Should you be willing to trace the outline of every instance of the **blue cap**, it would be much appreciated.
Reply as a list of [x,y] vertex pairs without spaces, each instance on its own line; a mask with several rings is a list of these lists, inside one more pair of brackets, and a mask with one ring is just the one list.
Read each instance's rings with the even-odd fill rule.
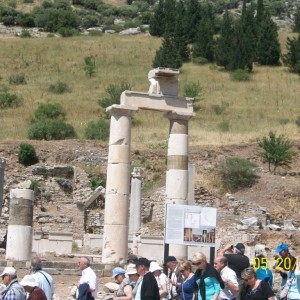
[[126,272],[123,268],[119,267],[117,267],[113,269],[112,272],[113,272],[112,276],[114,279],[117,275],[121,274],[125,274]]
[[288,250],[288,245],[287,245],[283,243],[279,245],[278,245],[275,251],[277,253],[279,253],[284,250]]

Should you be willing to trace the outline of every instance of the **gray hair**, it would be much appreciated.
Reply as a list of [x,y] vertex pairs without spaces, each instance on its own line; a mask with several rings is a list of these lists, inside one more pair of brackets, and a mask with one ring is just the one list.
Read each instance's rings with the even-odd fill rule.
[[83,256],[80,258],[84,264],[88,267],[90,266],[90,261],[88,257],[84,256]]
[[34,257],[31,261],[31,267],[33,271],[37,271],[42,270],[42,263],[40,258],[38,257]]
[[253,277],[257,278],[256,272],[254,268],[253,267],[249,267],[245,269],[244,269],[241,274],[242,279],[246,280],[247,279]]

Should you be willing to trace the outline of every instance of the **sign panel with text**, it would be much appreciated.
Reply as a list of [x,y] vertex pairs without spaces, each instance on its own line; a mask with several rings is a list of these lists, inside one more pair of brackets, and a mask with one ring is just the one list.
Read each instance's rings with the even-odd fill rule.
[[170,244],[196,245],[201,246],[206,246],[215,247],[215,242],[216,214],[217,212],[216,208],[210,207],[205,207],[185,205],[167,204],[166,206],[165,243]]

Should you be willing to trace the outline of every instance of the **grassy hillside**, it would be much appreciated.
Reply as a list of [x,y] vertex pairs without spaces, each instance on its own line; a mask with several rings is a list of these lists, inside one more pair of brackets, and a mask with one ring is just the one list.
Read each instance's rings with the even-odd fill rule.
[[[51,102],[60,102],[67,111],[67,121],[73,125],[80,138],[83,138],[83,131],[86,123],[99,117],[102,112],[97,100],[105,95],[105,88],[112,83],[129,82],[135,91],[147,91],[149,86],[147,78],[156,50],[160,45],[161,41],[148,35],[132,36],[123,36],[113,35],[99,37],[83,36],[64,39],[60,38],[21,39],[17,38],[1,38],[0,57],[0,85],[7,87],[23,98],[24,105],[16,109],[0,110],[0,139],[26,139],[28,130],[34,111],[40,103]],[[232,143],[253,140],[273,129],[292,138],[300,138],[299,128],[295,124],[296,117],[300,115],[299,94],[300,76],[289,73],[285,67],[255,67],[251,82],[233,82],[229,74],[211,65],[197,66],[190,63],[183,66],[179,79],[181,88],[188,82],[199,82],[204,91],[201,109],[190,123],[191,144],[208,143]],[[165,146],[168,133],[168,122],[161,113],[140,112],[134,117],[139,121],[133,129],[132,135],[133,143],[144,143],[154,147]],[[84,58],[91,55],[96,57],[96,74],[91,78],[87,77],[84,70]],[[60,95],[53,94],[47,91],[49,85],[60,81],[68,84],[71,92]],[[28,82],[24,85],[10,85],[8,80],[10,75],[23,72]],[[220,115],[216,114],[212,105],[226,105],[225,109]]]

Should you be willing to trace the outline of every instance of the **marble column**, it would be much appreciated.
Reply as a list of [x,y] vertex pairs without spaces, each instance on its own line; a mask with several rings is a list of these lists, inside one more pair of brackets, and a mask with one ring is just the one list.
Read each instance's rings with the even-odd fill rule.
[[195,181],[196,169],[195,164],[190,164],[189,162],[188,167],[188,201],[188,205],[195,205]]
[[6,259],[10,260],[21,261],[27,261],[31,260],[32,246],[32,236],[33,214],[33,206],[34,194],[33,190],[29,189],[12,189],[10,192],[10,198],[9,217],[7,238]]
[[4,158],[0,157],[0,217],[2,214],[3,198],[4,182],[4,172],[6,164],[6,160]]
[[[166,115],[170,121],[170,125],[168,145],[167,163],[166,186],[166,204],[177,204],[184,205],[188,204],[189,177],[188,168],[188,120],[195,114],[191,113],[182,113],[172,111],[174,112],[168,112]],[[187,259],[187,247],[183,245],[170,245],[169,250],[169,254],[174,256],[178,259]]]
[[129,228],[129,234],[132,235],[136,233],[140,228],[141,224],[141,196],[142,184],[143,168],[134,168],[132,173],[131,176],[131,188],[130,207]]
[[128,249],[128,216],[129,204],[130,182],[130,165],[131,131],[131,122],[133,113],[137,111],[138,108],[122,105],[114,105],[106,109],[111,113],[110,133],[107,172],[106,191],[103,240],[102,259],[102,263],[114,263],[118,264],[126,262]]

